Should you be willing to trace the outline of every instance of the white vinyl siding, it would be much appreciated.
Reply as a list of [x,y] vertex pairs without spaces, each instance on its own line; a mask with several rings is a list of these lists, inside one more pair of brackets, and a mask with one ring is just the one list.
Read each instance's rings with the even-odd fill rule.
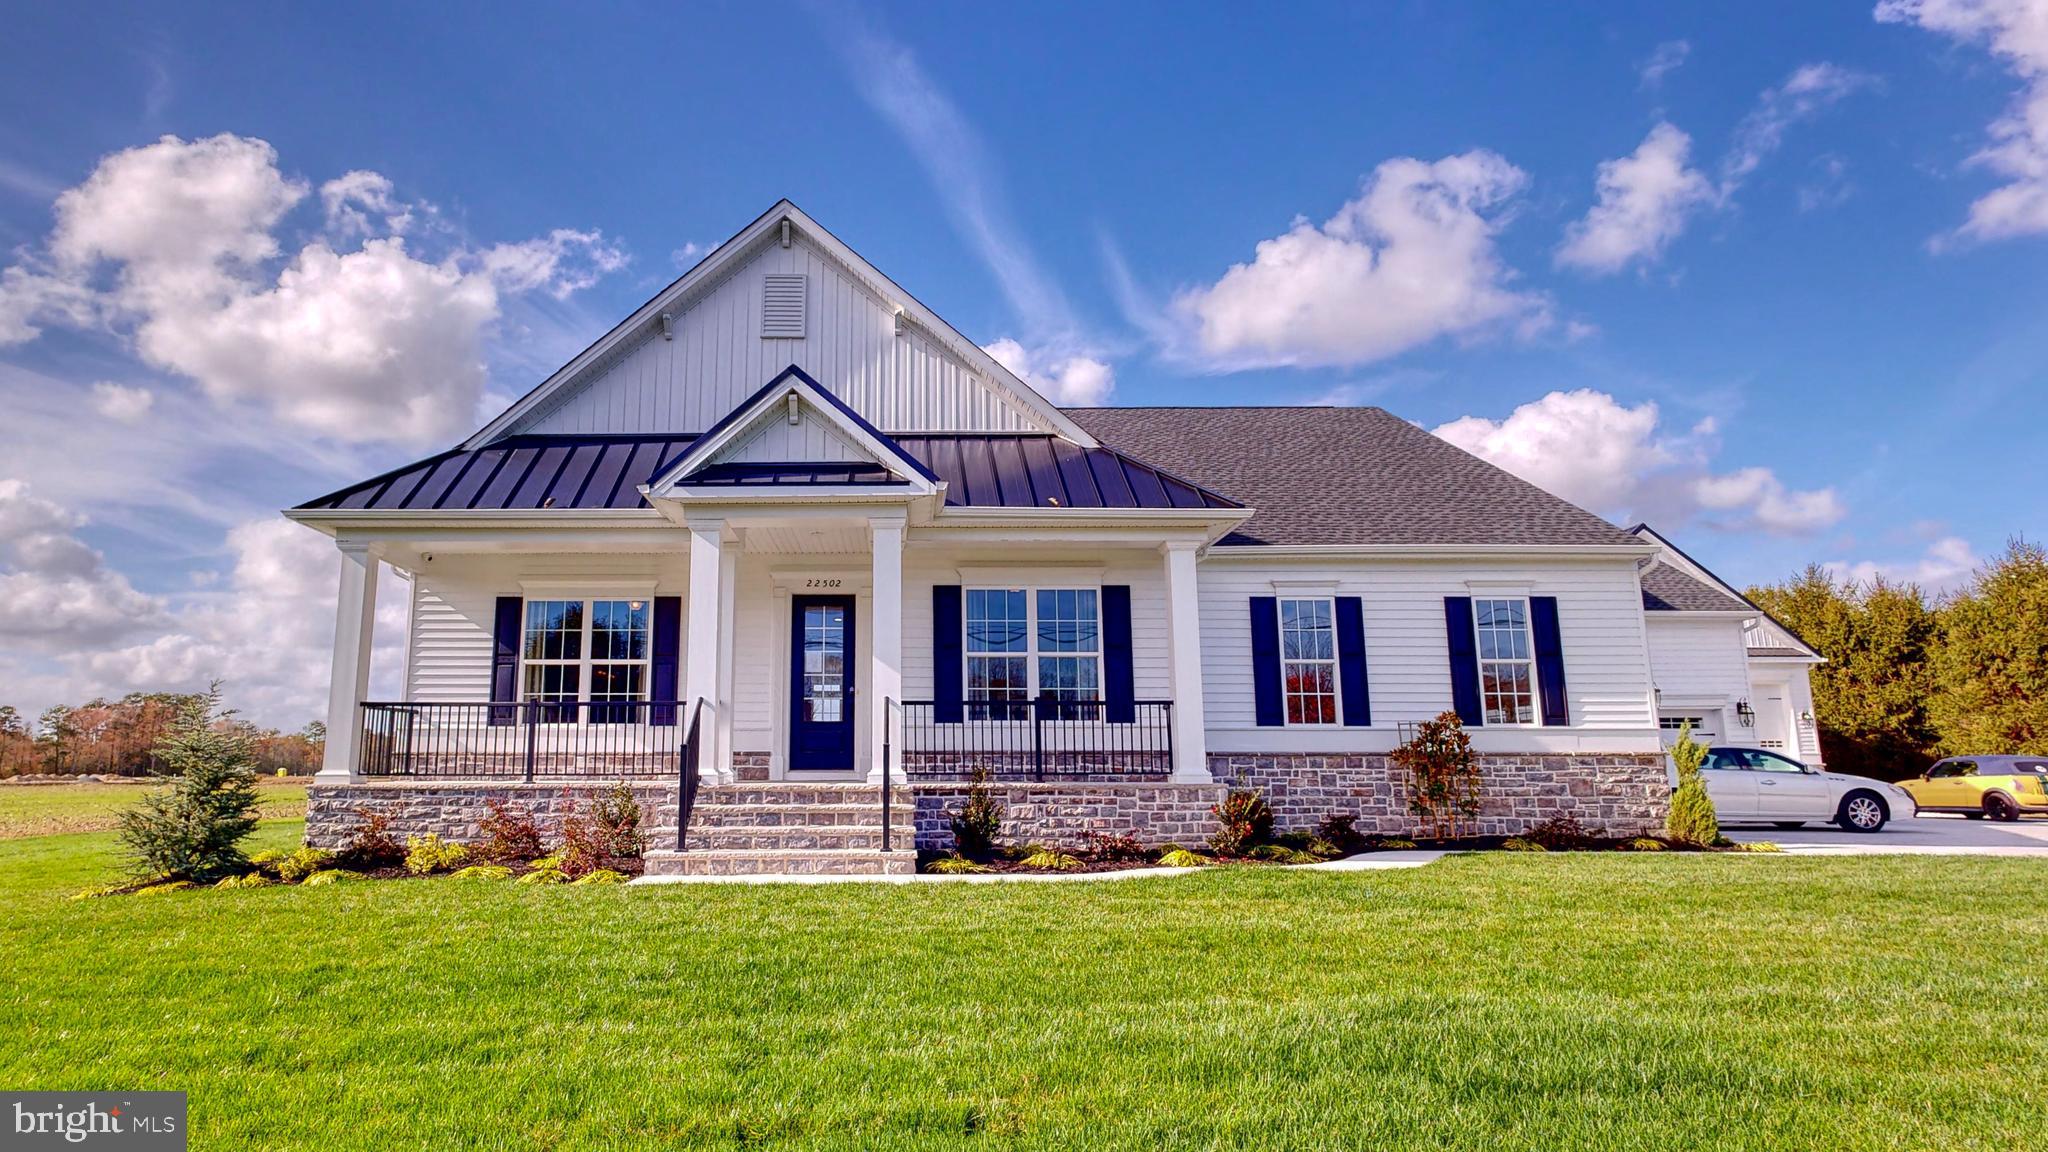
[[[914,325],[898,336],[892,309],[799,234],[788,250],[771,242],[674,318],[672,340],[655,333],[618,353],[616,361],[587,383],[551,399],[546,407],[522,420],[513,431],[571,433],[703,432],[793,363],[884,431],[1042,431],[1036,419],[988,385],[979,374]],[[762,339],[763,276],[772,274],[803,275],[809,286],[804,339]]]
[[[1525,585],[1533,595],[1557,596],[1564,627],[1562,647],[1573,730],[1629,730],[1648,737],[1655,731],[1639,591],[1631,561],[1556,562],[1397,560],[1259,563],[1210,556],[1199,569],[1203,673],[1207,729],[1257,732],[1248,605],[1250,597],[1275,595],[1276,584],[1334,582],[1337,596],[1360,595],[1370,624],[1365,640],[1373,727],[1389,728],[1434,717],[1452,707],[1444,597],[1488,595],[1471,591],[1467,581]],[[1565,729],[1552,730],[1561,739],[1573,734]],[[1520,735],[1543,730],[1514,729]]]

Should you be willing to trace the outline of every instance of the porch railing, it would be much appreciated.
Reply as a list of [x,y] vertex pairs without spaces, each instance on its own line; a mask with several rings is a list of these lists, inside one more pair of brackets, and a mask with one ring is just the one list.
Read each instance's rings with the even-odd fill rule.
[[374,702],[361,705],[358,764],[362,776],[462,780],[485,779],[520,780],[671,777],[688,739],[680,701],[532,701],[513,703],[446,703]]
[[691,708],[683,742],[678,760],[678,798],[675,849],[679,852],[686,850],[686,836],[700,784],[701,724],[704,702],[700,697]]
[[1044,700],[1014,702],[967,702],[960,706],[959,721],[940,721],[933,701],[907,701],[902,704],[901,760],[906,777],[917,779],[967,779],[983,771],[997,780],[1164,778],[1172,772],[1172,701],[1136,701],[1129,720],[1111,718],[1105,701]]

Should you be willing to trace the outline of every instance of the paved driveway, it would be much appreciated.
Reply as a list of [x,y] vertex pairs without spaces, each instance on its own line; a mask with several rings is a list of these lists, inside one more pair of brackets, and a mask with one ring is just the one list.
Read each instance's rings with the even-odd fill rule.
[[1793,832],[1765,826],[1733,826],[1722,829],[1730,839],[1741,841],[1773,841],[1789,852],[1820,854],[1899,853],[2038,856],[2048,857],[2048,819],[2030,817],[2014,823],[1998,823],[1946,814],[1896,817],[1879,834],[1848,833],[1832,825],[1813,823]]

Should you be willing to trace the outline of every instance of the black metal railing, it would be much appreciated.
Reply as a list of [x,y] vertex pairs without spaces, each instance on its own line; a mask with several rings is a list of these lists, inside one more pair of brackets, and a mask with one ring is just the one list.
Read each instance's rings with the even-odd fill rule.
[[700,697],[691,708],[683,742],[678,759],[678,799],[675,849],[680,852],[685,850],[687,830],[694,807],[700,782],[701,722],[704,702]]
[[361,705],[358,764],[363,776],[460,780],[632,778],[666,778],[673,770],[689,736],[678,722],[679,701],[551,701],[507,703],[443,703],[375,702]]
[[970,701],[958,707],[959,721],[941,721],[932,701],[907,701],[902,704],[902,763],[906,777],[929,779],[966,779],[985,772],[993,779],[1101,779],[1163,777],[1172,773],[1172,701],[1136,701],[1128,719],[1114,718],[1106,702],[1043,699],[1037,701],[998,703]]

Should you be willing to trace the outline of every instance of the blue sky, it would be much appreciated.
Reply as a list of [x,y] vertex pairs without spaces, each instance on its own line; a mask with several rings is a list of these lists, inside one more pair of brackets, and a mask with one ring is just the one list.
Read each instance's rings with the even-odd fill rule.
[[273,511],[446,444],[569,356],[778,197],[788,196],[947,318],[1057,395],[1123,404],[1378,403],[1617,519],[1647,516],[1735,582],[1775,579],[1812,560],[1951,586],[2012,534],[2039,536],[2044,500],[2037,478],[2048,344],[2048,112],[2025,103],[2048,66],[2045,6],[2016,0],[1892,0],[1872,5],[1387,6],[1383,9],[1148,6],[395,6],[336,16],[300,6],[25,8],[0,43],[0,384],[0,670],[16,705],[226,675],[259,717],[290,724],[315,715],[323,691],[330,552]]

